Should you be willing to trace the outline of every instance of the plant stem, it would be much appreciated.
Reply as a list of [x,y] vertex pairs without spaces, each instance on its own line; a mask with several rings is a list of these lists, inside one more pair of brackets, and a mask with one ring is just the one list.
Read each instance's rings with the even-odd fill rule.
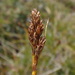
[[32,75],[37,75],[37,69],[38,57],[33,54],[32,57]]

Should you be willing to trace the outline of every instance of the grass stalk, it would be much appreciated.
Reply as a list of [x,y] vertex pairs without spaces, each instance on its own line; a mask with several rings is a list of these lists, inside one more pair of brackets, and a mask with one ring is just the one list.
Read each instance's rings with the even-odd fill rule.
[[33,53],[32,58],[32,75],[36,75],[37,73],[37,66],[38,60],[37,55],[36,57]]
[[39,10],[38,12],[35,8],[34,10],[32,10],[31,16],[31,20],[29,28],[28,27],[29,38],[32,48],[32,75],[37,75],[37,67],[38,59],[43,49],[45,42],[46,41],[45,36],[42,36],[42,33],[44,29],[44,25],[43,24],[41,19],[40,21],[40,15]]

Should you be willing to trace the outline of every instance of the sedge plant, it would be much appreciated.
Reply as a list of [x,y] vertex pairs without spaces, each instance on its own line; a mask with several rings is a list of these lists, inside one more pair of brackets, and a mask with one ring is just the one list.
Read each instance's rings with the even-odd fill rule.
[[37,65],[39,57],[43,49],[44,45],[46,41],[46,40],[45,36],[42,36],[42,33],[44,29],[44,26],[41,19],[40,20],[40,15],[39,11],[38,11],[35,9],[33,9],[31,13],[31,20],[30,24],[28,28],[29,38],[30,44],[31,42],[32,52],[32,75],[37,75]]

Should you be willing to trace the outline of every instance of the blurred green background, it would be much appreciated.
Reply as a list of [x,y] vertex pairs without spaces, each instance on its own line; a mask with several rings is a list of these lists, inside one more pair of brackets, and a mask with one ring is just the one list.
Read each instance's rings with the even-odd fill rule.
[[[31,10],[33,10],[33,8],[37,8],[40,12],[41,14],[41,18],[43,19],[43,23],[45,27],[48,19],[49,19],[49,22],[46,37],[46,43],[39,60],[37,69],[38,71],[38,75],[75,75],[75,0],[0,0],[0,75],[31,75],[32,67],[31,68],[32,60],[32,55],[30,43],[29,44],[27,29],[29,25]],[[20,25],[24,26],[24,28],[21,28]]]

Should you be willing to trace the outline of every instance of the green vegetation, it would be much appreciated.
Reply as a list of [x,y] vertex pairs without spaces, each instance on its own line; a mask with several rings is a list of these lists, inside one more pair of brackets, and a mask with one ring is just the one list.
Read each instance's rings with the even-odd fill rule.
[[[46,43],[43,51],[39,59],[38,68],[38,75],[75,75],[75,1],[73,0],[0,0],[0,75],[31,75],[32,68],[31,61],[32,61],[31,56],[32,58],[31,48],[28,37],[27,29],[29,25],[31,9],[36,8],[40,11],[41,15],[41,17],[43,20],[44,26],[46,25],[48,18],[49,20],[49,22],[47,30],[46,39]],[[20,26],[21,24],[23,27],[22,29]]]

